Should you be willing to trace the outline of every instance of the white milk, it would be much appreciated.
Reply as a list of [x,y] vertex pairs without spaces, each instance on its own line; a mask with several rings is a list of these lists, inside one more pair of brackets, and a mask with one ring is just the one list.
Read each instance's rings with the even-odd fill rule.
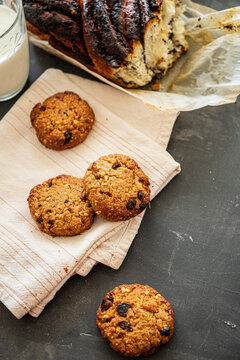
[[[29,68],[29,57],[28,42],[26,32],[23,36],[22,31],[22,27],[19,22],[18,22],[11,31],[10,31],[2,38],[0,37],[0,93],[0,97],[10,94],[14,93],[21,89],[24,85],[28,76]],[[14,11],[9,8],[5,6],[0,5],[0,36],[10,27],[13,23],[17,15]]]

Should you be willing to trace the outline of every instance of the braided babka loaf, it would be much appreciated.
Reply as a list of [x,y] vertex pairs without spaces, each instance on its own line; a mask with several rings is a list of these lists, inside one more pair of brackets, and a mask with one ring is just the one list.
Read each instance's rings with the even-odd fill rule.
[[182,10],[180,0],[23,0],[28,29],[43,39],[47,39],[53,47],[74,58],[92,70],[125,87],[140,87],[150,82],[155,75],[162,78],[182,53],[188,49],[188,45],[184,35],[184,24],[180,17]]

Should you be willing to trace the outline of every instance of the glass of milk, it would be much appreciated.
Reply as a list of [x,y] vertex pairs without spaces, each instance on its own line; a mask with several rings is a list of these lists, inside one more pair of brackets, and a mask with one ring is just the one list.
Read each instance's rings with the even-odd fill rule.
[[0,101],[8,100],[20,92],[24,86],[28,77],[29,69],[29,52],[27,34],[23,9],[21,0],[0,0]]

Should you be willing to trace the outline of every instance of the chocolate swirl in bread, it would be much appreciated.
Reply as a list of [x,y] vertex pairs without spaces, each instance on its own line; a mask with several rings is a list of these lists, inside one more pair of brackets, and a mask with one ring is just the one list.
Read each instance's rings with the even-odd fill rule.
[[184,25],[180,17],[182,8],[179,0],[47,0],[24,0],[24,8],[27,21],[32,25],[28,25],[32,31],[37,30],[43,34],[48,35],[50,44],[54,47],[79,61],[91,69],[111,80],[126,87],[138,87],[147,84],[155,75],[164,76],[169,68],[173,65],[182,52],[187,50],[188,46],[184,36]]
[[83,35],[81,17],[81,12],[79,4],[74,0],[66,0],[62,1],[58,0],[39,0],[35,1],[29,0],[24,0],[24,10],[29,30],[30,30],[38,35],[43,34],[48,36],[49,43],[54,47],[72,57],[91,68],[93,66],[92,62],[87,53],[84,42]]

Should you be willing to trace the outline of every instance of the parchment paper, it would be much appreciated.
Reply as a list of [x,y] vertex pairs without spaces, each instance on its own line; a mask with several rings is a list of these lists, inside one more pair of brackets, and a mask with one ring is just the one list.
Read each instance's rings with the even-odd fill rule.
[[218,105],[235,102],[237,97],[240,92],[240,7],[231,8],[223,11],[217,12],[207,7],[194,3],[189,0],[182,0],[185,7],[185,12],[183,16],[185,23],[187,39],[189,43],[189,51],[180,58],[174,66],[160,82],[161,86],[159,91],[152,91],[152,84],[140,89],[128,90],[117,85],[97,74],[91,71],[75,60],[54,49],[47,41],[40,40],[34,35],[29,32],[29,38],[31,42],[41,48],[83,69],[104,82],[140,99],[145,103],[151,106],[164,111],[188,111],[200,108],[209,105]]

